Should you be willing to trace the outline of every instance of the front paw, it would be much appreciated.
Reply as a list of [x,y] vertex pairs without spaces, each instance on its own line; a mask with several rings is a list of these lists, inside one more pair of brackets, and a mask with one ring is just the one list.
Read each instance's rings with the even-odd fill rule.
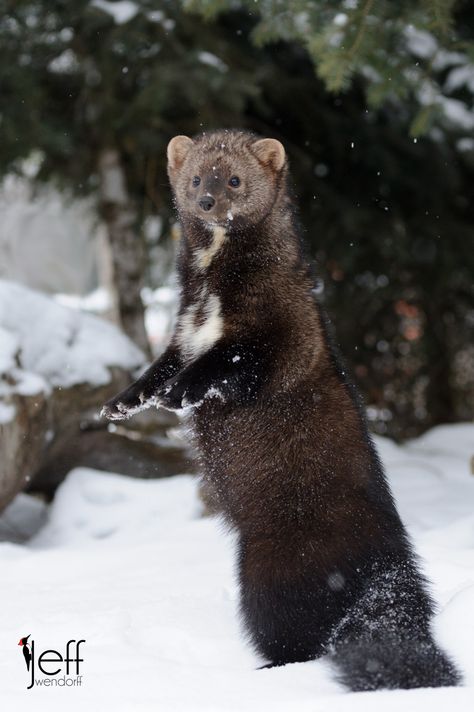
[[184,395],[186,391],[186,384],[184,380],[177,377],[167,380],[164,385],[159,390],[157,396],[162,406],[170,410],[179,410],[184,407],[183,402]]
[[112,421],[117,421],[124,420],[154,404],[154,399],[146,396],[142,391],[138,392],[136,390],[129,388],[108,401],[102,408],[100,415]]
[[160,391],[158,396],[161,404],[166,408],[173,410],[180,410],[184,408],[200,406],[206,398],[218,397],[224,401],[224,397],[221,391],[215,387],[211,386],[204,381],[191,381],[185,378],[177,377],[168,381]]

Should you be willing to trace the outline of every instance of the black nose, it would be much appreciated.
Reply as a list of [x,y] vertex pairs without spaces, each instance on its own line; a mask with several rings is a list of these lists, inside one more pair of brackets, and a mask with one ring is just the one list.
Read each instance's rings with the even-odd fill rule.
[[200,199],[199,204],[201,208],[205,211],[209,211],[213,207],[215,203],[215,199],[212,196],[208,195]]

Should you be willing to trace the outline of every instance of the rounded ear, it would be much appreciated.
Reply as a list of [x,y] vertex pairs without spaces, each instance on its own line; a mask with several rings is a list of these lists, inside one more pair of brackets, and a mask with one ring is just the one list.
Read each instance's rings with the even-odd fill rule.
[[282,144],[278,140],[266,138],[257,141],[252,145],[252,149],[257,158],[262,164],[270,166],[276,171],[280,171],[284,166],[286,158],[285,150]]
[[193,143],[192,139],[184,135],[178,135],[171,139],[168,145],[167,150],[168,166],[172,169],[179,169],[182,165],[187,154]]

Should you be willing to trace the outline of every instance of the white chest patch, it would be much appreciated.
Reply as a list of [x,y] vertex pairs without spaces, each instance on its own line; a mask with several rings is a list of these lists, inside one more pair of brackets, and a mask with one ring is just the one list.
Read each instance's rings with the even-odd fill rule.
[[227,238],[227,234],[224,227],[220,226],[215,226],[212,228],[213,238],[211,245],[206,248],[202,248],[196,251],[195,256],[195,262],[196,266],[200,271],[204,271],[211,263],[216,254],[218,253],[224,244]]
[[[207,351],[222,337],[224,329],[224,323],[221,311],[221,302],[217,295],[208,293],[204,286],[197,301],[188,307],[179,320],[177,331],[178,342],[184,358],[193,360]],[[198,314],[202,315],[197,324]]]

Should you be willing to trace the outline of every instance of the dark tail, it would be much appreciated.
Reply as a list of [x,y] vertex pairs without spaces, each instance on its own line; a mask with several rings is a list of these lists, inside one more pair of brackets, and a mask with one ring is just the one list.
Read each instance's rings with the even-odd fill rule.
[[363,640],[340,643],[334,647],[331,657],[338,670],[337,679],[354,691],[365,691],[383,689],[454,686],[461,682],[461,676],[453,663],[437,646],[429,634],[425,638],[413,637],[401,638],[396,634],[388,634],[379,640]]
[[406,557],[391,568],[381,565],[373,571],[372,577],[368,577],[366,587],[356,604],[349,609],[334,632],[329,649],[329,654],[338,671],[338,679],[353,691],[364,691],[383,689],[456,686],[462,682],[462,677],[455,665],[436,643],[431,632],[431,622],[434,611],[434,605],[423,577],[418,570],[414,559]]

